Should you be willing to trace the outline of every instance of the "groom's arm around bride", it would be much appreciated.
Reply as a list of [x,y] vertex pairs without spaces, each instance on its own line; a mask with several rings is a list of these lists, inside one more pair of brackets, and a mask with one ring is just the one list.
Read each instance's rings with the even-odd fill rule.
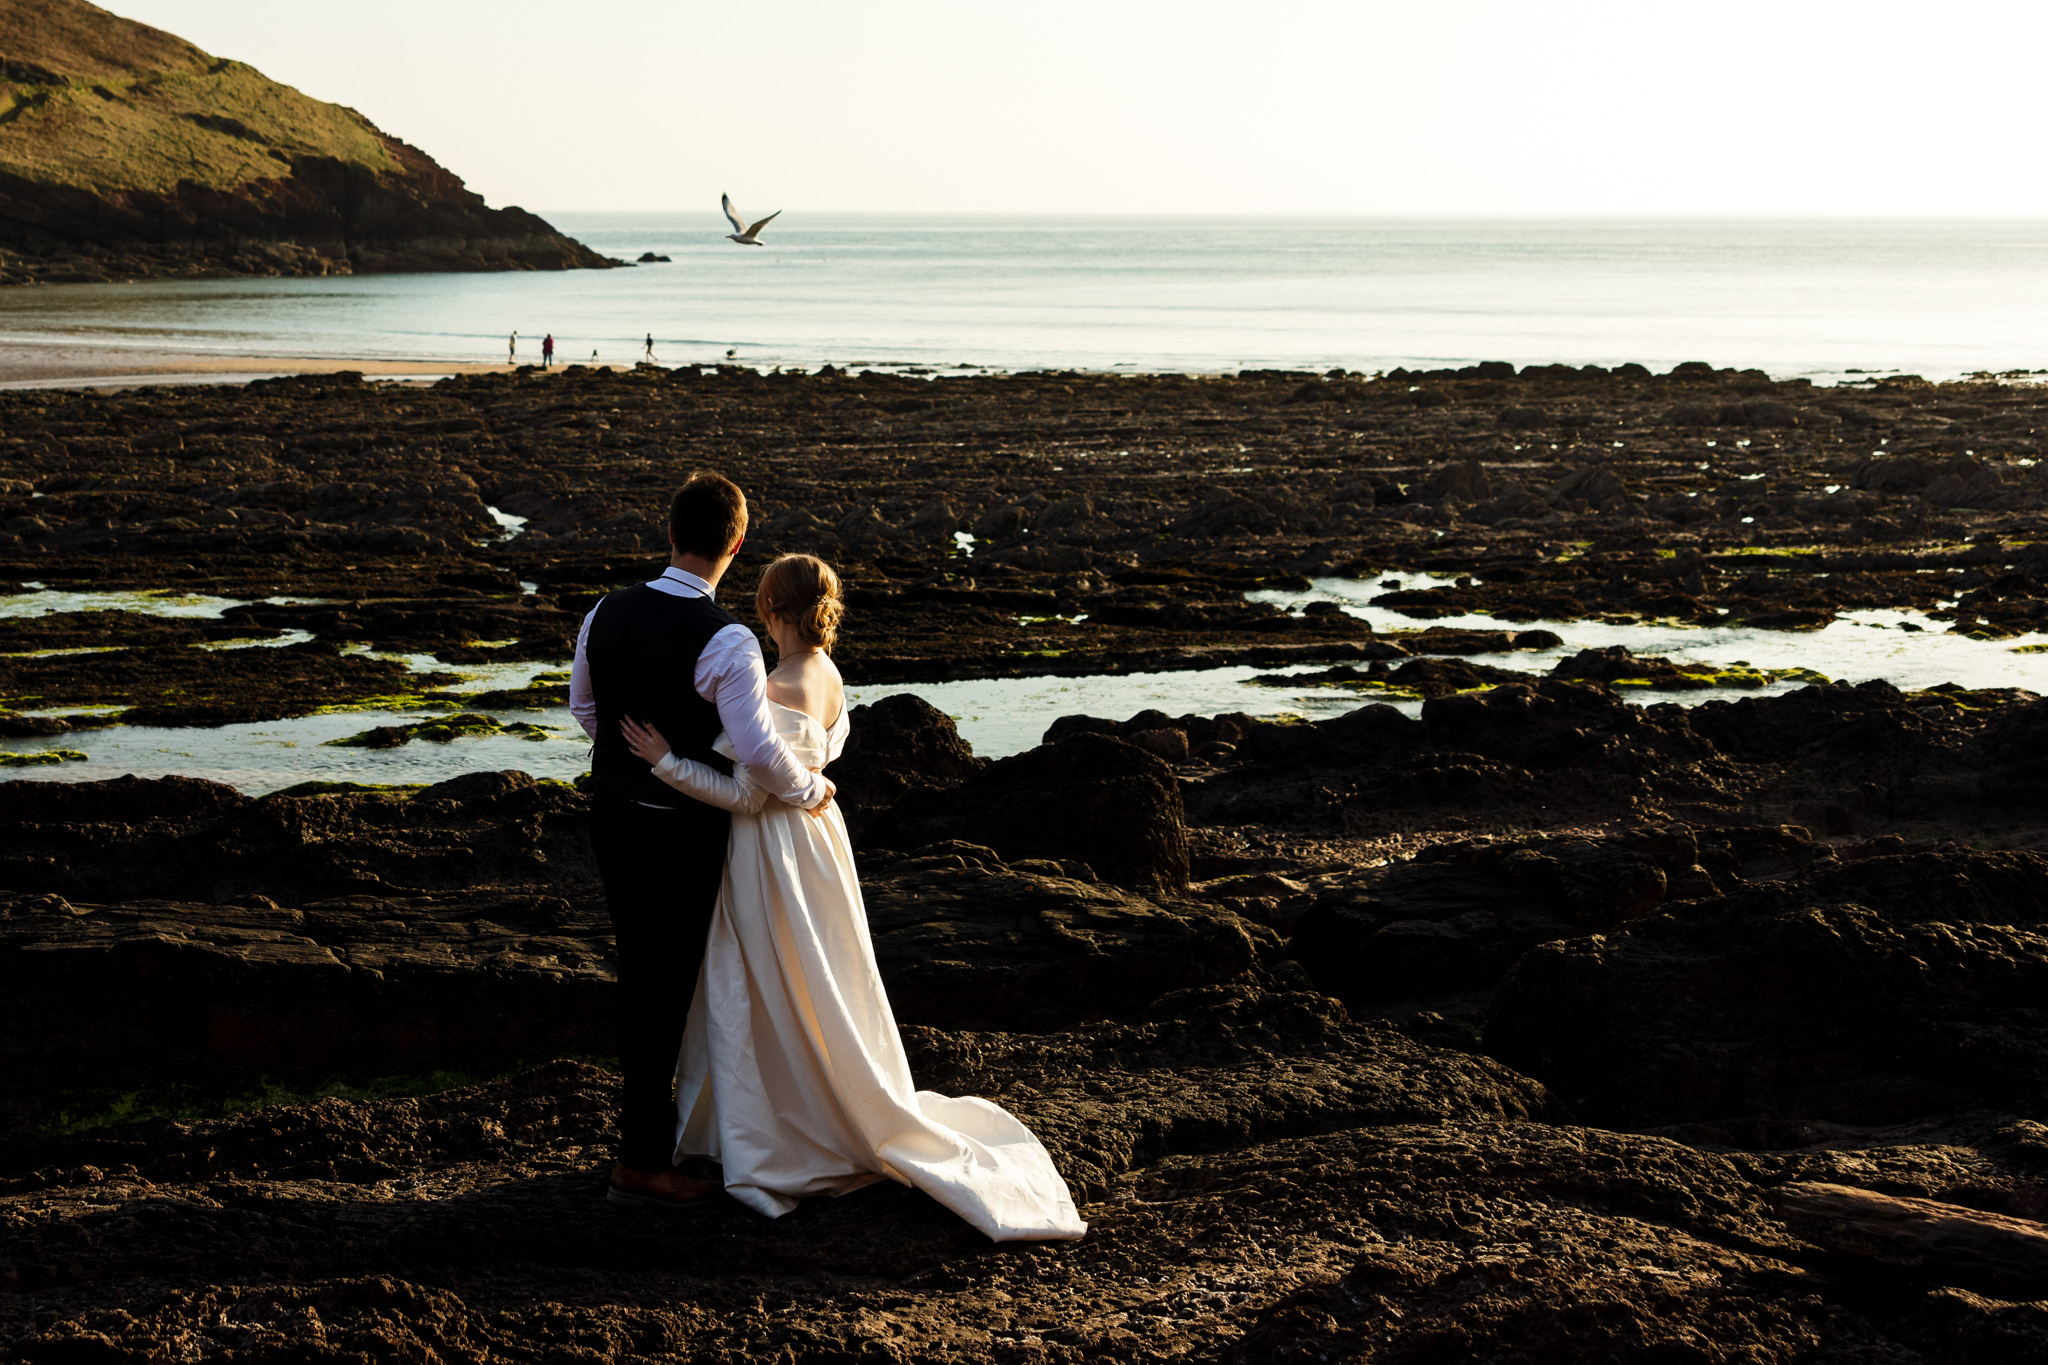
[[571,711],[592,738],[590,832],[616,939],[618,1055],[623,1082],[618,1159],[611,1195],[633,1203],[696,1203],[716,1190],[673,1169],[675,1063],[724,869],[730,816],[723,810],[691,800],[657,778],[629,746],[619,723],[627,715],[660,731],[676,754],[717,765],[711,745],[724,730],[739,760],[784,801],[809,810],[830,800],[832,783],[799,763],[776,732],[767,705],[765,664],[755,634],[715,602],[716,586],[744,542],[748,514],[742,490],[718,474],[700,472],[675,495],[668,516],[671,564],[659,578],[609,594],[584,618],[569,688]]

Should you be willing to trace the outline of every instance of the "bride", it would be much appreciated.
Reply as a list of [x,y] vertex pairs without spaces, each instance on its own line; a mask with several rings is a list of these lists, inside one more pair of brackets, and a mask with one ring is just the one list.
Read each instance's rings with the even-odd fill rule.
[[[876,964],[844,819],[835,807],[820,817],[772,799],[741,765],[731,777],[672,753],[659,733],[628,718],[622,725],[628,743],[662,780],[688,795],[734,812],[726,870],[678,1063],[678,1159],[703,1155],[721,1163],[728,1193],[768,1217],[780,1217],[808,1194],[843,1194],[886,1177],[922,1190],[995,1240],[1072,1239],[1086,1232],[1067,1188],[1042,1144],[1011,1114],[986,1100],[917,1091]],[[820,770],[842,752],[848,731],[843,684],[828,655],[844,608],[837,574],[814,556],[786,555],[767,566],[756,603],[780,654],[766,688],[776,726],[800,761]],[[722,734],[713,748],[728,759],[733,753]]]

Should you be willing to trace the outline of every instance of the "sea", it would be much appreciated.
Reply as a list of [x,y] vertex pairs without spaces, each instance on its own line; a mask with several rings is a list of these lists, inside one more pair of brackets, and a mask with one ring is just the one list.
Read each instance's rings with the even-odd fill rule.
[[516,330],[518,359],[531,362],[550,332],[562,361],[630,365],[652,350],[661,364],[730,361],[761,368],[835,366],[955,373],[1061,369],[1125,372],[1430,368],[1477,362],[1670,365],[1695,360],[1830,383],[1901,371],[1931,378],[2048,373],[2048,221],[1464,220],[1042,217],[849,214],[790,209],[768,226],[758,247],[730,243],[717,213],[546,212],[551,223],[610,257],[669,259],[603,271],[173,281],[0,289],[0,345],[95,346],[230,356],[467,362],[503,361]]

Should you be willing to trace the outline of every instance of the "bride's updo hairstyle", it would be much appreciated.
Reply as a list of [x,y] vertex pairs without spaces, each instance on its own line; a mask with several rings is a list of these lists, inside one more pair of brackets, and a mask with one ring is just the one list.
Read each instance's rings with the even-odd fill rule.
[[829,565],[812,555],[786,554],[771,562],[763,572],[757,589],[756,608],[764,623],[772,615],[794,623],[802,640],[829,653],[835,643],[838,627],[845,611],[840,578]]

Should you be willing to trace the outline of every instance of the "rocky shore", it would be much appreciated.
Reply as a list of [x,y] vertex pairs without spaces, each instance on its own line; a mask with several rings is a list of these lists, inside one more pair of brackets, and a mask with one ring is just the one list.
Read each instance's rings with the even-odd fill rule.
[[[768,1224],[734,1207],[663,1219],[606,1206],[610,945],[574,787],[501,771],[391,791],[313,782],[262,797],[188,778],[0,782],[0,1354],[25,1360],[105,1359],[2027,1361],[2048,1341],[2048,689],[1776,684],[1610,648],[1556,654],[1561,623],[1668,621],[1808,632],[1852,609],[1893,608],[2013,647],[2047,627],[2048,482],[2035,458],[2048,404],[2030,387],[1892,381],[1826,391],[1698,365],[1670,373],[1482,366],[1435,374],[977,377],[688,370],[525,372],[393,389],[338,375],[212,389],[0,394],[0,577],[19,592],[183,592],[244,601],[215,617],[66,609],[0,619],[0,725],[44,744],[90,724],[217,726],[344,705],[469,713],[560,702],[559,679],[498,695],[442,692],[460,669],[502,659],[560,664],[591,601],[658,564],[658,507],[685,471],[710,464],[749,487],[757,519],[729,601],[771,552],[802,547],[840,563],[852,589],[842,666],[861,683],[1306,664],[1365,704],[1329,720],[1186,714],[1062,718],[1022,754],[977,756],[943,713],[907,694],[862,707],[835,776],[856,833],[875,944],[922,1086],[997,1099],[1042,1134],[1093,1225],[1079,1244],[993,1248],[922,1196],[882,1186]],[[1381,629],[1326,602],[1295,613],[1258,594],[1336,579],[1411,621],[1489,614],[1498,628]]]

